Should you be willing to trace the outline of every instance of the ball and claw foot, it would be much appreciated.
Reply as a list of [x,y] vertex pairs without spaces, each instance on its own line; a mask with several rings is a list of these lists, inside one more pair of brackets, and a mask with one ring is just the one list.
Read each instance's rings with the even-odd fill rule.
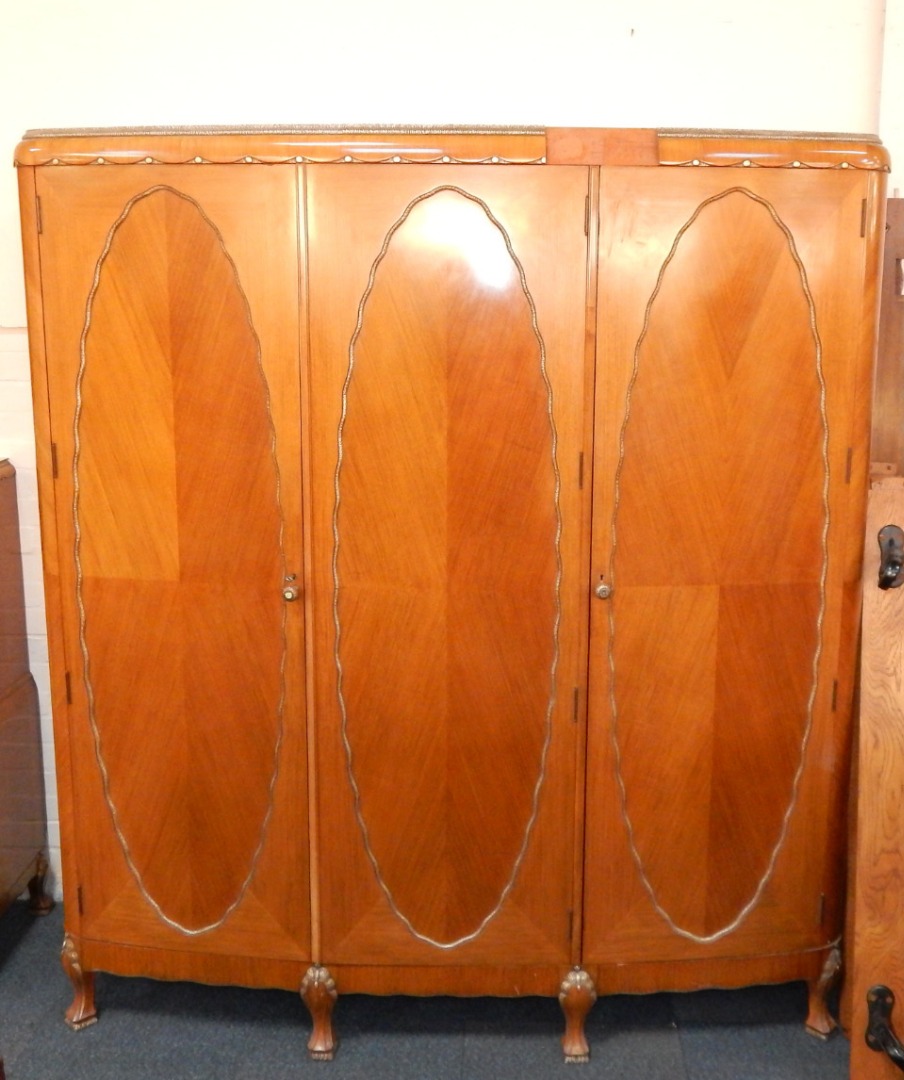
[[301,983],[300,994],[313,1020],[313,1030],[307,1046],[311,1060],[328,1061],[333,1059],[337,1043],[332,1017],[333,1010],[337,997],[335,983],[327,968],[313,964],[307,971]]
[[589,974],[576,966],[564,979],[560,989],[559,1000],[566,1018],[566,1027],[562,1043],[566,1063],[584,1063],[588,1061],[590,1053],[584,1030],[585,1020],[597,997],[595,987]]

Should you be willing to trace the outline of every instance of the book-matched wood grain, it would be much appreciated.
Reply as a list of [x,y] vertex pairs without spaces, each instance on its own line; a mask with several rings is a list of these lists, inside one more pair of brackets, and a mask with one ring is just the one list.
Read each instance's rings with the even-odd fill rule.
[[[875,140],[616,130],[285,130],[31,133],[19,155],[63,845],[67,924],[85,969],[291,987],[309,960],[331,965],[341,991],[549,993],[578,961],[611,993],[805,977],[814,987],[839,924],[843,808],[868,456],[868,406],[884,152]],[[601,581],[615,588],[609,600],[590,599]]]
[[576,741],[572,702],[580,677],[571,620],[581,609],[578,468],[583,436],[583,281],[587,265],[582,213],[588,178],[579,171],[527,169],[500,178],[487,171],[397,173],[308,169],[312,350],[314,544],[319,800],[324,962],[384,962],[393,956],[444,963],[494,959],[512,963],[568,960]]
[[885,237],[881,294],[881,305],[873,425],[872,460],[893,465],[898,475],[904,474],[904,435],[901,422],[900,407],[903,358],[901,344],[904,339],[904,198],[887,199],[887,226]]
[[846,335],[849,299],[837,285],[829,260],[863,264],[869,253],[859,225],[864,183],[840,175],[820,205],[815,185],[777,175],[675,177],[637,172],[604,178],[601,217],[600,349],[593,569],[614,587],[611,600],[593,605],[585,947],[592,960],[712,957],[760,952],[768,940],[775,952],[825,945],[836,929],[823,896],[834,892],[843,837],[824,820],[823,808],[844,782],[837,726],[850,707],[837,690],[850,662],[839,662],[839,636],[853,574],[847,549],[851,486],[862,492],[862,477],[849,478],[847,454],[862,420],[852,390],[870,356]]
[[[302,954],[308,951],[306,849],[298,790],[304,788],[302,618],[280,596],[286,574],[300,569],[298,385],[290,373],[296,346],[292,322],[275,312],[291,310],[295,276],[294,182],[289,174],[248,173],[240,196],[222,171],[160,175],[152,171],[110,175],[108,185],[80,183],[78,173],[56,172],[41,176],[45,317],[58,502],[73,509],[57,521],[72,705],[67,715],[78,817],[96,824],[79,834],[81,934],[125,942]],[[270,243],[262,248],[246,217],[250,199],[270,226]],[[292,866],[290,890],[275,884]]]

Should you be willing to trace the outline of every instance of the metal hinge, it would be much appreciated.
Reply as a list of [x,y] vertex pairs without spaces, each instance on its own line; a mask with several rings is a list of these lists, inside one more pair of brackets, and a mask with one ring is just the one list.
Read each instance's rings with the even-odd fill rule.
[[43,218],[41,197],[36,195],[35,202],[36,226],[38,235],[43,234]]
[[818,925],[822,926],[824,922],[826,906],[826,897],[824,893],[821,893],[819,898],[818,921]]
[[863,197],[861,205],[861,213],[860,234],[861,238],[865,238],[867,229],[868,211],[868,200]]
[[53,441],[50,448],[51,452],[52,474],[54,479],[58,479],[58,470],[57,449],[56,445]]
[[579,490],[582,490],[584,485],[584,452],[579,452],[578,473],[578,486]]
[[831,711],[834,712],[837,710],[838,684],[837,680],[833,680],[832,696]]
[[83,905],[83,896],[82,887],[80,884],[77,888],[77,904],[79,916],[84,914]]
[[577,723],[579,711],[579,687],[573,687],[573,712],[572,719],[574,723]]
[[70,673],[67,671],[65,674],[65,682],[66,698],[67,704],[72,704],[71,688],[71,684]]
[[590,217],[590,197],[588,194],[585,198],[584,225],[584,235],[589,237]]
[[848,447],[846,455],[845,476],[845,483],[849,484],[851,480],[852,468],[852,458],[853,452],[852,447]]

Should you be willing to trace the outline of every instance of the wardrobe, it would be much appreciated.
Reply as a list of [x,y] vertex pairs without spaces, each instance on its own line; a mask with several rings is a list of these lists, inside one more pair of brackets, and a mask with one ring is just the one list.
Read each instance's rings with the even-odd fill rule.
[[886,151],[868,136],[598,129],[272,128],[29,131],[18,148],[62,838],[71,1026],[95,1020],[94,971],[300,990],[313,1018],[310,1054],[330,1059],[337,1044],[331,1010],[338,994],[558,995],[566,1013],[565,1057],[587,1058],[583,1019],[598,994],[807,979],[812,993],[808,1028],[823,1035],[834,1025],[823,1000],[839,957],[847,782]]

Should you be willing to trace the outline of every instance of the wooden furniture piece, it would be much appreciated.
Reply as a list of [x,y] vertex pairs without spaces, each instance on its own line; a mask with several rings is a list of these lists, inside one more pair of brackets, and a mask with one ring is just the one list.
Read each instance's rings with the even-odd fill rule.
[[336,993],[558,994],[566,1014],[565,1057],[586,1058],[583,1019],[598,994],[807,979],[813,991],[809,1027],[823,1034],[833,1025],[823,1005],[839,936],[844,815],[886,154],[873,138],[573,129],[389,129],[30,133],[17,149],[26,262],[67,905],[64,961],[75,985],[72,1026],[94,1020],[93,971],[299,988],[314,1018],[311,1054],[332,1057]]
[[877,1051],[884,1040],[871,1031],[869,1044],[863,1036],[872,1026],[872,1014],[884,1012],[887,991],[897,1003],[886,1029],[901,1032],[900,1002],[904,993],[904,972],[901,965],[901,892],[894,883],[901,865],[901,846],[897,839],[901,826],[902,722],[900,638],[904,630],[901,585],[883,591],[877,586],[880,563],[879,532],[890,524],[904,525],[904,447],[901,410],[902,350],[904,346],[904,199],[888,199],[873,426],[873,485],[870,494],[865,540],[860,722],[856,749],[860,750],[855,810],[856,827],[851,870],[848,949],[851,976],[845,983],[846,1010],[852,1042],[851,1076],[869,1080],[898,1075],[904,1056],[895,1060]]
[[901,387],[904,380],[904,198],[889,198],[887,202],[879,324],[879,333],[874,402],[872,455],[874,466],[887,475],[904,475],[904,426],[902,422]]
[[45,891],[46,859],[46,817],[39,712],[36,686],[29,670],[28,659],[16,489],[16,472],[9,460],[0,460],[0,914],[28,888],[30,910],[36,914],[46,914],[52,907],[52,901]]
[[[900,1004],[890,1017],[890,1005],[904,993],[904,968],[901,961],[903,893],[898,881],[903,868],[900,838],[902,777],[904,758],[904,700],[901,688],[902,665],[901,642],[904,631],[904,597],[900,578],[888,588],[880,588],[880,530],[890,525],[904,526],[904,478],[896,477],[877,480],[870,493],[867,521],[863,582],[864,592],[856,846],[854,865],[852,970],[851,975],[851,1076],[861,1080],[880,1080],[900,1075],[900,1066],[880,1051],[882,1041],[872,1029],[875,1011],[889,1001],[886,1017],[901,1031]],[[894,1034],[887,1022],[886,1032]]]

